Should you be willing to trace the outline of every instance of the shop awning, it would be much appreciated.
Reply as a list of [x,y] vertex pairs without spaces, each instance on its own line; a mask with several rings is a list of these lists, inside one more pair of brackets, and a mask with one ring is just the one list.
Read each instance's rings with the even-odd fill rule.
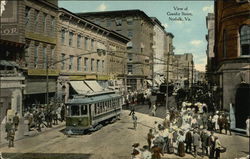
[[86,94],[94,92],[82,81],[70,81],[70,84],[73,88],[78,94]]
[[92,80],[85,80],[85,83],[95,92],[100,92],[104,90],[104,88],[100,86],[97,82],[98,81]]

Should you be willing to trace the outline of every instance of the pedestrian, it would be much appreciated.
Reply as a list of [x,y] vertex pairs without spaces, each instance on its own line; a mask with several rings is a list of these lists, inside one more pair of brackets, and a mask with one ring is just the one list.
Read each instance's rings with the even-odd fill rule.
[[129,109],[129,103],[128,99],[125,99],[125,103],[126,109]]
[[13,118],[13,122],[15,129],[16,132],[19,124],[19,117],[17,112],[16,112],[14,117]]
[[132,114],[133,126],[136,131],[137,125],[137,115],[136,117],[135,113]]
[[12,127],[9,132],[8,136],[9,144],[8,146],[10,147],[14,147],[15,131],[15,129],[16,128]]
[[200,136],[196,130],[193,135],[193,140],[194,154],[195,159],[197,156],[197,152],[199,148],[200,142]]
[[162,154],[162,150],[158,145],[154,145],[151,150],[152,154],[152,159],[161,159],[161,155],[164,156],[163,152]]
[[209,158],[212,159],[214,158],[215,146],[215,140],[214,133],[212,130],[211,133],[208,139],[209,151]]
[[61,106],[62,108],[60,113],[61,115],[61,121],[62,123],[65,119],[65,106],[62,102]]
[[221,135],[222,132],[224,123],[223,118],[223,116],[221,114],[218,119],[219,131]]
[[129,117],[132,113],[132,116],[135,112],[135,105],[133,104],[130,105],[130,110],[131,110],[129,114]]
[[12,124],[11,119],[8,119],[10,120],[6,122],[5,127],[5,131],[7,135],[6,139],[8,140],[10,132],[11,131],[13,127],[13,122]]
[[152,112],[152,116],[155,116],[156,114],[156,106],[157,105],[153,104]]
[[34,118],[32,113],[30,112],[32,111],[29,112],[27,118],[28,116],[28,131],[31,131],[31,128],[33,125],[32,126]]
[[185,156],[184,143],[185,139],[184,134],[181,130],[179,133],[178,139],[177,137],[178,145],[178,154],[180,157],[184,157]]
[[226,135],[227,134],[228,130],[231,136],[231,130],[230,126],[231,124],[231,120],[229,115],[226,115],[224,124],[226,124],[224,126]]
[[139,148],[139,143],[136,143],[132,145],[133,149],[132,148],[131,158],[134,159],[140,159],[141,157],[141,152]]
[[152,139],[154,138],[153,131],[152,129],[149,129],[149,131],[147,135],[148,149],[150,150],[151,149]]
[[186,133],[185,137],[186,149],[186,153],[192,153],[192,149],[191,144],[192,146],[192,134],[190,130]]
[[218,121],[219,116],[218,113],[219,113],[217,110],[215,115],[214,115],[212,120],[213,124],[213,125],[215,132],[219,130],[219,126]]
[[203,130],[201,134],[201,140],[202,152],[202,156],[208,155],[207,143],[208,139],[208,135],[206,131],[207,130]]
[[215,159],[219,159],[220,157],[220,152],[222,147],[221,143],[218,138],[219,137],[215,136]]
[[249,115],[246,121],[246,132],[247,136],[250,136],[250,117]]
[[149,98],[148,100],[148,108],[151,109],[152,104]]

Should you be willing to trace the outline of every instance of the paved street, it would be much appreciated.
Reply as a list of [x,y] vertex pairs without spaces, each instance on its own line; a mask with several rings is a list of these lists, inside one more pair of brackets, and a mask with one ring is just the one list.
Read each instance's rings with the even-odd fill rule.
[[[56,128],[33,137],[27,137],[24,139],[20,140],[15,143],[15,148],[9,148],[6,146],[2,146],[0,150],[3,154],[4,158],[19,159],[53,159],[57,158],[64,159],[126,159],[130,158],[130,154],[132,149],[131,145],[134,143],[139,142],[141,147],[146,144],[146,136],[149,128],[153,126],[154,121],[162,121],[162,119],[154,117],[149,116],[144,114],[136,113],[138,117],[138,122],[139,122],[137,130],[132,129],[132,121],[130,116],[128,116],[129,111],[123,111],[123,113],[120,120],[113,124],[108,125],[104,127],[100,130],[91,134],[82,136],[78,135],[70,137],[65,136],[62,132],[63,128]],[[246,156],[249,151],[248,142],[248,138],[240,136],[234,136],[218,135],[221,140],[222,144],[227,147],[227,152],[222,154],[222,158],[226,158],[228,159],[242,156]],[[171,155],[165,154],[164,158],[179,158],[175,155]],[[186,154],[185,158],[194,158],[191,156]]]

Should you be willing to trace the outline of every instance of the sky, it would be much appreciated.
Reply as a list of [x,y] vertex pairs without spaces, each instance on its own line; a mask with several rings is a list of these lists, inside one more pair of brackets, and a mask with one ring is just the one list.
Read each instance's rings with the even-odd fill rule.
[[[201,71],[205,71],[206,59],[206,51],[207,43],[205,37],[207,33],[206,22],[206,18],[207,14],[213,12],[213,1],[176,1],[172,0],[160,1],[99,1],[83,1],[59,1],[59,6],[64,8],[72,12],[93,12],[102,11],[123,10],[138,9],[143,11],[150,17],[156,17],[162,24],[167,32],[170,32],[174,35],[173,44],[175,48],[174,53],[176,54],[191,53],[194,55],[194,59],[195,69]],[[183,21],[179,21],[180,17]]]

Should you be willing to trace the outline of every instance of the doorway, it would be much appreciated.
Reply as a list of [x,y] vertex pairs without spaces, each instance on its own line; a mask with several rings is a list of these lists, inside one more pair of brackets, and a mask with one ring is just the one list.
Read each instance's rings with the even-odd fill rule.
[[241,83],[236,91],[235,102],[235,110],[236,124],[236,128],[246,129],[246,124],[245,122],[248,116],[250,116],[250,84],[245,83]]

